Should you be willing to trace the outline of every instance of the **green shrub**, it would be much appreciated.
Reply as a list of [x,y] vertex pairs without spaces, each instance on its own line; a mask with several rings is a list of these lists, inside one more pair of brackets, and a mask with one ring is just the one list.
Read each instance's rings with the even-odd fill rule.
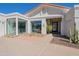
[[75,24],[74,26],[74,33],[71,28],[70,30],[70,42],[77,44],[79,44],[79,37],[78,30],[76,30]]
[[52,25],[47,25],[47,31],[48,33],[52,32]]

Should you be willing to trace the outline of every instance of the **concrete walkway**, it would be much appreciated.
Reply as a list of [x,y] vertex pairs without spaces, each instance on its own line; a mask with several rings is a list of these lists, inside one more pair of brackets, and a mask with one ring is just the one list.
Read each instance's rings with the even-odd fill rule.
[[[63,56],[64,55],[69,56],[72,55],[70,56],[74,55],[78,55],[79,57],[79,49],[72,48],[60,45],[55,44],[51,44],[50,42],[51,40],[49,36],[40,36],[42,37],[35,36],[37,37],[33,36],[27,37],[27,35],[23,35],[23,36],[16,37],[12,39],[10,38],[11,39],[7,39],[1,38],[0,41],[0,55],[5,56],[55,56],[53,55],[57,56],[61,56],[59,55]],[[30,40],[28,40],[29,37]]]

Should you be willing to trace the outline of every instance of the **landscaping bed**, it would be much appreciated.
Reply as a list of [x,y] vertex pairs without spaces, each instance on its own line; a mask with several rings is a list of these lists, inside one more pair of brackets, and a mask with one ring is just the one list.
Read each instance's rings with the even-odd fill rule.
[[36,33],[26,34],[28,33],[22,33],[24,34],[14,35],[7,35],[0,37],[0,39],[4,40],[2,39],[7,40],[15,40],[13,39],[18,40],[31,40],[36,41],[34,40],[38,41],[36,40],[47,39],[49,38],[50,40],[52,36],[50,35],[44,35]]
[[68,39],[61,38],[57,37],[54,37],[51,41],[51,43],[62,45],[73,48],[75,48],[79,49],[79,44],[70,43]]

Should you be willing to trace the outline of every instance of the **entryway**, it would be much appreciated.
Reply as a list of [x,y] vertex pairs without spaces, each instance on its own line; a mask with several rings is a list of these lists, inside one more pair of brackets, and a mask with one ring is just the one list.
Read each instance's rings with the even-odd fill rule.
[[52,24],[53,30],[52,28],[52,33],[58,33],[58,22],[53,22]]
[[53,18],[45,20],[47,21],[47,33],[57,34],[61,34],[61,22],[62,18]]

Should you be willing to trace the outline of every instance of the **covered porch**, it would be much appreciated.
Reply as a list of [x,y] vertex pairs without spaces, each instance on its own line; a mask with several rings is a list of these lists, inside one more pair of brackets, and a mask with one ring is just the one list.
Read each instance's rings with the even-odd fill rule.
[[31,25],[30,24],[31,34],[33,32],[37,33],[46,34],[62,34],[62,33],[64,29],[62,29],[63,27],[63,20],[64,20],[62,15],[47,15],[49,16],[45,16],[35,17],[31,17],[30,21]]
[[54,34],[61,34],[61,24],[62,18],[60,17],[56,17],[58,18],[50,18],[46,19],[47,27],[47,34],[51,33]]

